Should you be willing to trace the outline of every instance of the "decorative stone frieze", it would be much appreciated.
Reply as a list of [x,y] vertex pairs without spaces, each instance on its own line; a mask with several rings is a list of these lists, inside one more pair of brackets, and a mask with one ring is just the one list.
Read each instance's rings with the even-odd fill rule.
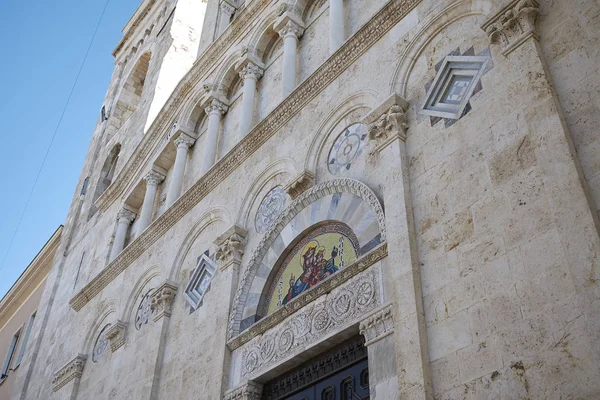
[[83,371],[87,359],[87,355],[80,354],[77,356],[58,371],[54,373],[52,383],[54,392],[59,390],[71,381],[75,379],[80,379],[82,375]]
[[369,139],[376,141],[377,145],[374,151],[376,153],[381,151],[395,139],[406,140],[406,135],[408,127],[406,112],[408,108],[408,102],[399,96],[394,94],[364,118],[362,122],[369,126]]
[[537,0],[514,0],[487,21],[482,27],[488,36],[491,43],[500,43],[503,55],[507,56],[526,41],[531,38],[539,41],[539,36],[536,30],[536,22],[539,12],[539,4]]
[[262,395],[263,389],[263,385],[259,383],[252,381],[248,381],[248,382],[229,391],[224,395],[223,400],[260,400]]
[[234,225],[216,239],[214,243],[217,247],[216,256],[217,260],[221,262],[221,269],[224,270],[233,264],[240,265],[246,243],[247,230],[237,225]]
[[316,176],[312,171],[304,170],[300,175],[293,179],[293,181],[286,185],[284,189],[293,200],[297,199],[300,195],[309,189],[314,185]]
[[120,321],[119,321],[111,325],[106,331],[105,335],[108,340],[110,344],[110,348],[113,353],[119,348],[123,346],[125,343],[127,325]]
[[248,329],[231,340],[227,344],[230,350],[235,350],[260,335],[282,323],[285,319],[299,309],[307,305],[318,297],[329,293],[333,290],[372,266],[376,263],[387,257],[387,242],[379,246],[357,260],[352,264],[323,282],[314,288],[303,293],[284,306],[279,308],[256,323]]
[[[79,311],[163,235],[270,138],[308,103],[348,68],[363,54],[419,4],[421,0],[391,0],[335,53],[262,121],[206,174],[193,185],[180,200],[159,217],[157,221],[140,235],[114,260],[98,275],[94,278],[69,302],[75,311]],[[242,10],[230,28],[223,33],[204,54],[194,66],[187,78],[182,80],[165,106],[152,125],[135,152],[113,183],[98,199],[96,203],[100,209],[105,210],[117,199],[135,177],[136,172],[146,160],[169,128],[192,90],[201,83],[218,58],[222,57],[229,42],[241,35],[256,16],[270,4],[267,0],[255,0]]]
[[177,287],[174,283],[167,281],[154,291],[152,295],[151,306],[153,314],[153,321],[157,321],[164,317],[170,317],[172,309],[172,303],[176,295],[177,291]]
[[250,379],[258,376],[294,354],[298,354],[321,341],[330,334],[344,330],[361,319],[368,313],[381,305],[382,300],[380,274],[379,268],[372,267],[338,287],[331,292],[316,299],[305,307],[295,309],[293,314],[288,317],[277,326],[252,340],[241,349],[241,379]]
[[368,346],[380,340],[394,332],[394,326],[392,305],[389,305],[372,315],[368,317],[360,323],[360,334],[365,337],[365,346]]

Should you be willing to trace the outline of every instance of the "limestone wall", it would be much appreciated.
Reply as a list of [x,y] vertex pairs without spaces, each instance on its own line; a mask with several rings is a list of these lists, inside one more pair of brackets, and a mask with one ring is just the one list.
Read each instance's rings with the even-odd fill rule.
[[[594,398],[599,397],[598,284],[600,242],[591,199],[596,199],[595,139],[593,82],[599,81],[593,58],[599,56],[591,24],[598,12],[595,1],[582,1],[574,5],[564,0],[542,5],[537,23],[540,41],[530,37],[505,56],[501,44],[492,43],[481,26],[508,2],[424,0],[322,90],[315,91],[303,106],[255,152],[249,151],[241,163],[181,218],[171,217],[165,205],[158,206],[156,226],[174,221],[163,235],[129,260],[126,270],[115,276],[77,312],[68,303],[106,267],[117,214],[122,206],[123,195],[90,223],[80,223],[66,257],[58,256],[41,302],[54,301],[39,345],[38,360],[24,398],[68,399],[68,388],[52,392],[52,374],[80,353],[88,355],[76,398],[220,399],[230,387],[230,352],[227,345],[230,310],[241,275],[263,237],[253,222],[261,201],[273,187],[286,185],[305,170],[315,173],[315,185],[342,177],[360,180],[376,194],[388,214],[395,194],[404,191],[388,173],[399,161],[376,151],[376,143],[365,137],[360,154],[339,169],[328,166],[338,137],[394,93],[408,100],[406,150],[410,188],[407,218],[416,250],[415,282],[388,278],[385,297],[396,307],[395,364],[398,368],[398,388],[393,392],[380,392],[374,399],[401,393],[403,398],[469,399],[492,398]],[[470,99],[470,111],[457,121],[423,117],[419,112],[438,65],[448,54],[490,57],[480,90]],[[200,254],[216,255],[215,239],[236,223],[249,231],[240,265],[217,270],[200,308],[192,310],[182,294]],[[308,26],[299,46],[298,83],[305,81],[328,57],[328,8],[326,3],[309,12]],[[276,46],[257,91],[256,122],[268,117],[282,99],[279,83],[281,58]],[[178,287],[170,317],[151,318],[137,330],[136,315],[144,296],[168,280]],[[202,115],[196,123],[199,137],[187,160],[183,200],[192,202],[190,193],[196,190],[205,136]],[[232,95],[234,101],[222,122],[218,158],[225,160],[238,141],[239,95]],[[108,348],[94,361],[92,356],[100,330],[118,320],[127,325],[125,344],[113,352]],[[348,35],[356,34],[386,2],[347,1]],[[408,304],[415,309],[416,319],[423,323],[423,333],[414,337],[425,348],[416,356],[405,335],[418,329],[399,310]],[[381,264],[395,278],[405,261],[396,238],[389,238],[390,256]],[[224,63],[240,47],[250,44],[257,31],[248,31],[218,60]],[[230,65],[213,65],[201,81],[211,83],[223,78]],[[136,135],[135,146],[124,140],[122,168],[142,137]],[[413,357],[422,357],[423,371],[420,377],[409,367]],[[267,12],[250,25],[258,30]],[[75,283],[83,251],[87,254]],[[170,182],[169,172],[158,197]],[[140,130],[145,121],[132,119]],[[267,8],[274,13],[276,0]]]

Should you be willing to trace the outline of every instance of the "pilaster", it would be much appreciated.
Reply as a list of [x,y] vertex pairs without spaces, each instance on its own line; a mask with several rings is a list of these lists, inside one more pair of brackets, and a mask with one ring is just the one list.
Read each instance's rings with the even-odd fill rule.
[[247,230],[244,228],[237,225],[234,225],[216,239],[214,242],[217,247],[216,256],[217,260],[221,262],[221,270],[225,270],[232,266],[238,267],[241,263],[246,241]]
[[534,40],[539,41],[539,36],[536,29],[536,22],[539,12],[539,4],[537,0],[513,0],[484,24],[482,28],[487,34],[491,43],[500,43],[503,55],[507,56],[529,39],[533,38]]
[[227,392],[223,398],[223,400],[260,400],[262,395],[263,385],[259,383],[253,381],[249,381],[244,384],[239,386],[238,387]]

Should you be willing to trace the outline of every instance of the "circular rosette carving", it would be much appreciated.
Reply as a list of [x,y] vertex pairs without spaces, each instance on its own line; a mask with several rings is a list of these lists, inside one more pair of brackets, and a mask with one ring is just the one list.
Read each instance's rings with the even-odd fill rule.
[[355,308],[355,296],[351,291],[347,290],[342,290],[336,294],[331,301],[328,308],[330,317],[336,322],[341,322],[348,318],[353,312]]
[[332,322],[328,312],[324,309],[319,309],[315,314],[313,318],[312,326],[315,333],[322,333],[326,331],[329,327]]
[[265,336],[260,346],[260,354],[262,359],[266,362],[270,361],[274,357],[276,348],[275,339],[273,336]]
[[254,350],[250,350],[246,355],[245,368],[246,374],[248,374],[252,372],[258,367],[259,363],[259,357],[258,353]]
[[366,307],[372,303],[375,296],[375,287],[373,282],[365,280],[365,281],[360,281],[356,290],[357,294],[356,295],[356,302],[359,307]]
[[310,332],[311,324],[310,314],[305,312],[301,313],[295,318],[291,322],[295,332],[295,336],[300,337],[304,337]]
[[282,332],[279,337],[278,349],[280,354],[284,354],[291,350],[293,346],[295,337],[293,329],[287,326]]

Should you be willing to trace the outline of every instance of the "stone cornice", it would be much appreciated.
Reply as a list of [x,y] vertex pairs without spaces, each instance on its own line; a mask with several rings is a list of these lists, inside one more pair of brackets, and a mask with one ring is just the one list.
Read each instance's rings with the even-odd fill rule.
[[[324,90],[340,75],[412,10],[422,0],[391,0],[366,24],[308,78],[301,84],[226,155],[220,160],[166,211],[156,220],[114,260],[70,301],[71,306],[78,311],[182,218],[206,196],[221,183],[293,117],[301,111],[303,107]],[[137,165],[124,167],[132,169],[125,174],[132,175],[126,179],[121,176],[105,193],[106,197],[102,202],[105,208],[111,204],[107,203],[109,196],[115,199],[133,176],[133,171],[141,168],[144,157],[134,157],[137,161],[130,161]],[[190,88],[178,87],[178,97],[185,96],[194,85],[195,78],[191,77],[185,85]],[[166,113],[174,114],[176,106],[172,98],[166,108]],[[212,45],[206,53],[204,57],[216,57],[217,51]],[[242,12],[249,12],[263,2],[256,0]],[[154,123],[167,126],[165,117],[161,117]],[[226,31],[231,33],[238,28],[234,26]],[[208,69],[208,61],[202,63],[204,69]],[[195,68],[193,76],[202,76]],[[241,13],[237,20],[244,20]],[[219,39],[215,44],[224,45]],[[148,153],[154,148],[148,145]]]
[[4,326],[40,283],[44,280],[51,269],[56,251],[59,245],[63,229],[62,224],[53,234],[46,244],[42,248],[22,274],[5,295],[0,302],[0,328]]
[[151,11],[153,7],[157,0],[148,0],[145,4],[141,4],[127,24],[123,30],[124,35],[117,45],[117,46],[113,51],[112,55],[116,57],[125,44],[135,33],[137,27],[142,23],[145,18]]
[[303,293],[292,301],[276,310],[253,325],[228,342],[227,345],[231,351],[235,350],[251,340],[277,325],[298,310],[319,297],[330,292],[360,273],[364,271],[379,261],[387,257],[388,253],[387,243],[383,243],[361,257],[352,264],[337,273],[321,283],[317,286]]

